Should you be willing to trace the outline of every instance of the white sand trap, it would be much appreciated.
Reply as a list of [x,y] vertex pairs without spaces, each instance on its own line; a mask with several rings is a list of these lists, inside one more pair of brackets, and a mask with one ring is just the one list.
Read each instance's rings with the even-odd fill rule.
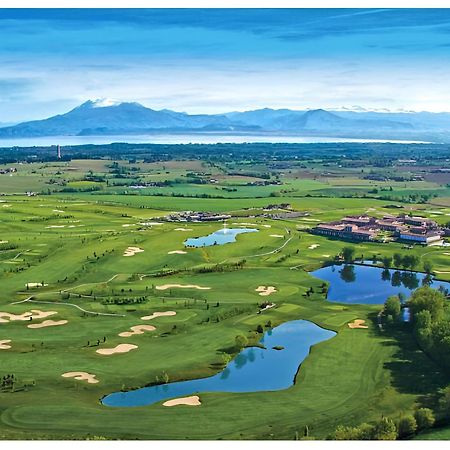
[[193,285],[189,284],[185,285],[177,284],[167,284],[154,287],[158,290],[165,290],[173,288],[193,289],[204,290],[209,290],[212,288],[197,285]]
[[315,249],[321,246],[318,244],[313,244],[308,247],[310,249]]
[[265,225],[261,225],[266,228],[271,228],[271,225],[267,224],[263,224]]
[[270,237],[280,238],[284,238],[284,235],[272,234],[271,233]]
[[66,320],[61,320],[57,321],[51,320],[45,320],[44,322],[31,324],[27,326],[28,328],[33,329],[44,328],[48,327],[64,325],[68,323],[68,321]]
[[325,254],[321,256],[324,256],[322,257],[328,258],[331,256],[327,254]]
[[0,323],[5,323],[9,321],[28,321],[37,319],[41,319],[57,314],[57,311],[50,311],[32,310],[19,314],[15,314],[4,312],[0,312]]
[[163,403],[163,406],[169,407],[181,405],[194,406],[200,406],[201,404],[199,396],[194,395],[194,396],[185,397],[169,400]]
[[368,327],[367,325],[363,325],[365,324],[365,320],[360,319],[356,319],[352,322],[348,323],[348,327],[352,329],[367,329]]
[[95,384],[99,382],[100,381],[96,379],[96,375],[85,372],[69,372],[62,374],[62,377],[69,378],[73,378],[76,380],[83,381],[87,381],[87,383],[91,384]]
[[96,353],[103,355],[110,355],[122,353],[126,353],[130,351],[138,348],[138,346],[133,344],[119,344],[115,347],[111,348],[105,348],[96,350]]
[[122,227],[129,227],[135,225],[133,224],[123,224]]
[[54,209],[53,212],[61,213],[65,213],[64,212],[63,210]]
[[181,250],[176,250],[172,251],[169,251],[168,253],[169,255],[174,254],[185,254],[188,252]]
[[320,220],[319,219],[307,218],[301,218],[300,220],[312,222],[320,222]]
[[11,342],[11,340],[0,340],[0,350],[4,350],[12,348],[11,347],[11,345],[9,345]]
[[144,250],[138,247],[129,247],[124,251],[123,256],[124,256],[128,257],[133,256],[138,253],[144,252]]
[[4,244],[10,242],[7,240],[0,240],[0,244]]
[[176,228],[173,230],[178,231],[192,231],[192,229],[190,228]]
[[66,226],[64,225],[52,225],[44,227],[48,229],[57,228],[63,228]]
[[121,337],[131,337],[131,336],[144,334],[145,331],[154,331],[156,328],[154,326],[148,325],[136,325],[129,328],[133,331],[127,331],[119,333],[120,338]]
[[267,286],[261,285],[256,288],[255,291],[259,293],[260,296],[267,296],[272,294],[273,293],[277,292],[277,289],[273,286]]
[[148,226],[156,226],[163,225],[163,223],[161,222],[140,222],[139,225]]
[[141,317],[141,320],[151,320],[158,317],[171,316],[177,315],[175,311],[165,311],[163,312],[156,312],[148,316],[145,316]]
[[29,288],[44,287],[49,285],[44,283],[44,284],[37,282],[27,282],[25,286]]
[[2,205],[3,208],[7,208],[13,206],[10,204],[6,204]]

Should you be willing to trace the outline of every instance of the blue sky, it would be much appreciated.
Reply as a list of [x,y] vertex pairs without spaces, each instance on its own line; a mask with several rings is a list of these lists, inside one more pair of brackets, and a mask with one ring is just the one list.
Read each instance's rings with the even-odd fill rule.
[[369,109],[450,111],[450,10],[384,9],[213,10],[198,9],[176,10],[133,10],[1,9],[0,14],[0,122],[13,122],[45,117],[66,111],[89,99],[110,98],[119,101],[137,101],[156,109],[167,108],[194,113],[212,113],[265,107],[302,109],[309,108],[348,108],[361,107]]

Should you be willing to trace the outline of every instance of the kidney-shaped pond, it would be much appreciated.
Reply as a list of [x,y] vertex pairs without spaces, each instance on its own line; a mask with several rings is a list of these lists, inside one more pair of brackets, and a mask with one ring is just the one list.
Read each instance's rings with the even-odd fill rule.
[[310,273],[312,275],[329,283],[329,288],[327,297],[328,301],[355,304],[382,304],[389,296],[401,293],[407,297],[417,288],[426,283],[435,289],[441,286],[450,291],[450,282],[437,281],[428,275],[419,272],[405,271],[390,269],[384,269],[380,267],[348,264],[349,265],[339,265],[327,266]]
[[234,393],[281,390],[293,386],[299,366],[308,355],[311,347],[315,344],[332,338],[336,333],[322,328],[309,321],[301,320],[295,320],[283,324],[265,333],[259,343],[266,348],[253,347],[245,348],[219,373],[211,377],[170,383],[142,388],[127,392],[116,392],[105,397],[101,400],[104,405],[116,407],[125,407],[142,406],[169,399],[207,392],[230,392]]
[[255,232],[259,231],[258,229],[248,228],[224,228],[212,233],[208,235],[195,238],[190,238],[185,241],[184,245],[188,247],[202,247],[216,245],[221,245],[234,242],[236,241],[236,236],[240,234],[245,233]]

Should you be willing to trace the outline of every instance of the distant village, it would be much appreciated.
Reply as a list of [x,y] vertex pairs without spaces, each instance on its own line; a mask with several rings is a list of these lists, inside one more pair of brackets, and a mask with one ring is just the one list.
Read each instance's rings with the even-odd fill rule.
[[443,240],[443,237],[450,235],[450,229],[441,227],[434,221],[427,218],[403,214],[398,216],[387,215],[380,219],[366,215],[356,216],[347,216],[340,220],[326,223],[321,223],[311,229],[312,233],[324,236],[347,240],[360,241],[389,240],[394,240],[425,245],[435,244]]

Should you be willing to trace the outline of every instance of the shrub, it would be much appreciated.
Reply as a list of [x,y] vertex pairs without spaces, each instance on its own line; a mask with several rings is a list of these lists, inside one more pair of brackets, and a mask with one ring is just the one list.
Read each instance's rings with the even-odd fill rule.
[[401,438],[405,438],[409,437],[415,433],[418,427],[417,424],[416,420],[413,416],[409,415],[401,418],[398,423],[398,436]]
[[417,409],[414,413],[414,417],[416,421],[417,425],[417,430],[419,431],[424,430],[430,428],[434,425],[435,419],[434,415],[432,410],[428,408],[419,408],[421,409]]

